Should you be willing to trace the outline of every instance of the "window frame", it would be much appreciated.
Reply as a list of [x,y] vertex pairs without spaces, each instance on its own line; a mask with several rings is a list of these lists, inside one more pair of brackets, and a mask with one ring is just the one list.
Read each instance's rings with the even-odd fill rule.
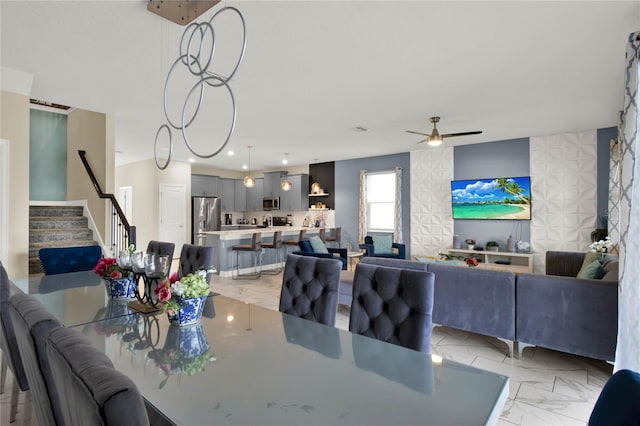
[[[385,171],[367,172],[365,177],[366,181],[366,188],[365,201],[367,208],[367,233],[389,233],[393,234],[395,230],[395,213],[393,216],[389,228],[375,228],[371,226],[371,221],[372,205],[376,204],[380,205],[385,204],[392,204],[392,212],[395,207],[396,199],[395,194],[397,190],[395,180],[396,178],[394,170],[383,170]],[[391,201],[369,201],[369,194],[371,190],[370,177],[376,175],[388,175],[393,181],[393,192]]]

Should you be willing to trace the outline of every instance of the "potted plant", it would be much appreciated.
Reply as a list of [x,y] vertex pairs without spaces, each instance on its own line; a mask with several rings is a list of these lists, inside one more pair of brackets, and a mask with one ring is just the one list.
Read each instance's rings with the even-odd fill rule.
[[106,290],[108,295],[111,299],[131,299],[135,297],[135,292],[134,277],[132,272],[121,267],[117,262],[117,258],[101,258],[93,269],[93,272],[102,277],[104,281]]
[[490,241],[486,243],[486,250],[489,251],[496,251],[496,253],[499,249],[499,245],[497,242],[493,241]]
[[474,250],[476,242],[475,240],[471,239],[466,239],[465,242],[467,245],[469,250]]
[[172,274],[169,278],[161,282],[159,286],[155,289],[159,301],[164,303],[162,308],[167,313],[170,323],[173,325],[183,326],[197,323],[200,319],[204,306],[205,300],[209,293],[209,284],[207,280],[207,274],[215,272],[212,268],[208,270],[199,270],[179,278],[177,273]]

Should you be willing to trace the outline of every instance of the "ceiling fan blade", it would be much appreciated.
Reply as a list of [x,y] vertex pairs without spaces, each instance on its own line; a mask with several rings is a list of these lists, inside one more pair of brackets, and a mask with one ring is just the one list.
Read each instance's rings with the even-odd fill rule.
[[432,136],[429,134],[423,133],[415,131],[408,130],[404,131],[408,133],[416,134],[424,136]]
[[443,138],[454,137],[470,135],[480,134],[483,132],[481,131],[472,131],[470,132],[453,133],[447,134],[441,134],[440,136]]
[[429,141],[429,137],[427,137],[427,138],[418,142],[417,143],[417,144],[421,144]]

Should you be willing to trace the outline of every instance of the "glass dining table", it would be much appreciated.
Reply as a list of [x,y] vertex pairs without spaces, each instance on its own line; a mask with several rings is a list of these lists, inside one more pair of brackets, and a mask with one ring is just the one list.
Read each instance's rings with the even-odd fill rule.
[[495,424],[508,396],[508,377],[366,337],[219,295],[210,298],[199,324],[186,327],[171,326],[165,314],[133,314],[126,321],[117,317],[75,327],[109,356],[116,368],[134,381],[147,403],[174,424],[195,425],[473,425]]

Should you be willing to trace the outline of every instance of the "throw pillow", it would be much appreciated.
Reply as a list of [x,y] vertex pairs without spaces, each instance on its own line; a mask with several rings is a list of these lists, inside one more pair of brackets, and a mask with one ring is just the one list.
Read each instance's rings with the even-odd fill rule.
[[372,238],[374,246],[375,253],[383,254],[387,254],[392,253],[392,235],[373,235]]
[[579,273],[578,272],[577,278],[588,279],[600,279],[606,274],[599,261],[599,260],[595,260],[585,268],[583,267]]
[[583,273],[583,270],[586,268],[595,261],[595,260],[600,261],[601,257],[601,254],[596,252],[587,252],[585,256],[583,262],[579,271],[576,277],[580,277],[581,273]]
[[327,248],[321,239],[317,236],[313,236],[309,238],[309,241],[312,247],[314,253],[329,253]]

